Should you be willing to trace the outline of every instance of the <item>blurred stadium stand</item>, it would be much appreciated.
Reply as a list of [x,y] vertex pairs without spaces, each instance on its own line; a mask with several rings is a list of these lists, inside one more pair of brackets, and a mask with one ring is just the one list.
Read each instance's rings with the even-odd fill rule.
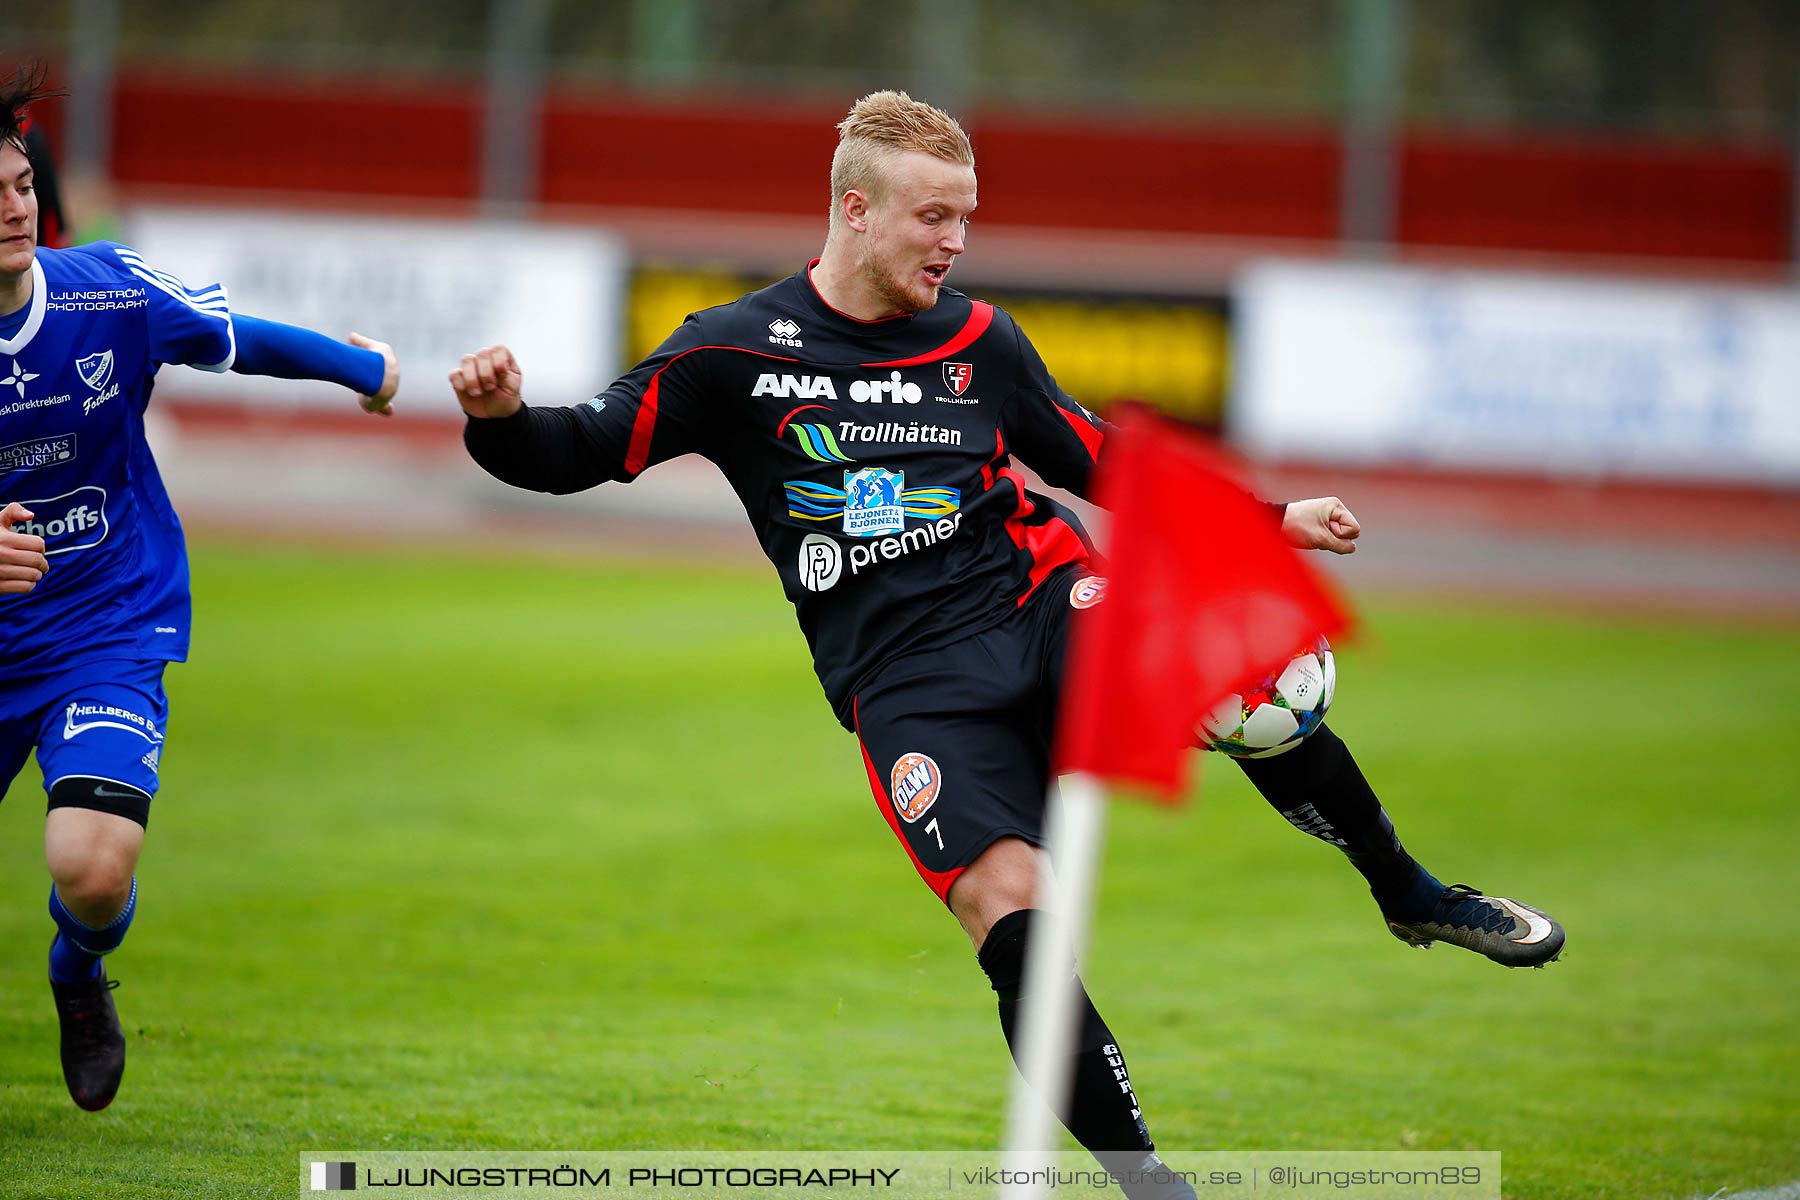
[[[3,57],[44,59],[72,94],[41,116],[67,157],[75,235],[106,233],[144,206],[605,228],[629,256],[618,321],[623,358],[639,356],[686,313],[796,268],[821,244],[833,126],[856,94],[900,85],[961,115],[976,140],[983,206],[957,282],[1016,310],[1067,388],[1093,405],[1141,398],[1202,425],[1230,428],[1237,282],[1245,265],[1269,257],[1534,273],[1795,295],[1800,141],[1800,6],[1788,0],[1568,0],[1554,5],[1493,0],[1141,0],[917,0],[903,5],[806,0],[317,0],[65,0],[0,8]],[[1399,522],[1417,579],[1437,574],[1479,587],[1565,578],[1578,590],[1676,597],[1741,591],[1784,611],[1799,611],[1799,476],[1619,479],[1607,461],[1560,474],[1281,460],[1263,463],[1275,486],[1343,492],[1379,527]],[[306,406],[193,404],[170,388],[167,475],[201,521],[246,510],[235,455],[279,456],[256,475],[259,497],[287,472],[304,498],[400,477],[409,496],[466,497],[471,510],[515,520],[522,505],[458,462],[449,395],[405,391],[413,437],[348,425]],[[692,518],[713,506],[708,473],[673,470],[642,499],[609,496],[575,512]],[[1526,514],[1516,566],[1480,573],[1449,548],[1503,511]],[[1648,529],[1679,531],[1605,564],[1580,539],[1622,547]],[[1635,562],[1681,541],[1732,560]],[[366,455],[405,458],[408,470],[342,469]],[[409,380],[438,380],[450,363],[406,361]],[[445,506],[399,496],[429,524]],[[1716,536],[1722,527],[1764,532],[1747,544]]]

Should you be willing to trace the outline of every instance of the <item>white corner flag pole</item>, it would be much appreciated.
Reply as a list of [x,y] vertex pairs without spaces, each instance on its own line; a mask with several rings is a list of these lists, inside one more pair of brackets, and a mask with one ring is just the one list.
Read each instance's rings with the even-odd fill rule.
[[1061,1110],[1070,1091],[1075,1013],[1075,975],[1068,954],[1080,961],[1088,940],[1105,823],[1105,792],[1097,777],[1079,772],[1061,780],[1059,804],[1048,803],[1046,842],[1057,867],[1039,872],[1019,1011],[1020,1067],[1011,1089],[1002,1165],[1011,1180],[1000,1187],[1003,1200],[1039,1200],[1047,1194],[1046,1182],[1058,1126],[1054,1113]]

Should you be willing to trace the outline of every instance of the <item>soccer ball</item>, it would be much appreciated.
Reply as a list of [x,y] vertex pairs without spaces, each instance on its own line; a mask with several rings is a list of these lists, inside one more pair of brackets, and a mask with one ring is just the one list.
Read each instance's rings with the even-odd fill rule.
[[1279,670],[1249,684],[1238,693],[1227,697],[1201,720],[1198,731],[1203,746],[1239,758],[1268,758],[1290,751],[1320,726],[1332,701],[1336,683],[1334,658],[1328,643],[1321,636],[1314,644],[1295,652]]

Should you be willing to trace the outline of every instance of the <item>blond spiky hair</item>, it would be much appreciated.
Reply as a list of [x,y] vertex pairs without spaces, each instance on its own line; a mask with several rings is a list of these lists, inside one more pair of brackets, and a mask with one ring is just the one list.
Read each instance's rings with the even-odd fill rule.
[[852,188],[879,199],[886,190],[885,159],[895,151],[919,151],[943,160],[974,167],[974,157],[969,138],[955,119],[932,105],[913,99],[903,91],[884,90],[859,99],[838,127],[840,139],[832,160],[831,181],[833,196],[831,219],[834,228],[840,219],[840,200]]

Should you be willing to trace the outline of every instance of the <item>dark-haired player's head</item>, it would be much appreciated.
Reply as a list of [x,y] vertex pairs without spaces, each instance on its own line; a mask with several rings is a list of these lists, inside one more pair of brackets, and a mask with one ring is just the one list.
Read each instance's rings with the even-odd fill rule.
[[838,127],[840,138],[831,166],[833,202],[828,243],[851,255],[866,286],[901,313],[931,309],[954,257],[962,252],[966,223],[976,204],[974,157],[968,137],[956,120],[943,111],[896,91],[881,91],[860,99]]
[[0,83],[0,144],[13,146],[22,154],[26,151],[25,131],[31,106],[35,103],[60,93],[47,87],[47,73],[41,64],[17,66],[11,79]]
[[15,279],[30,268],[35,255],[38,224],[38,202],[33,183],[33,171],[26,147],[25,131],[27,111],[32,103],[53,94],[45,85],[45,73],[41,67],[20,67],[12,80],[0,84],[0,281]]

